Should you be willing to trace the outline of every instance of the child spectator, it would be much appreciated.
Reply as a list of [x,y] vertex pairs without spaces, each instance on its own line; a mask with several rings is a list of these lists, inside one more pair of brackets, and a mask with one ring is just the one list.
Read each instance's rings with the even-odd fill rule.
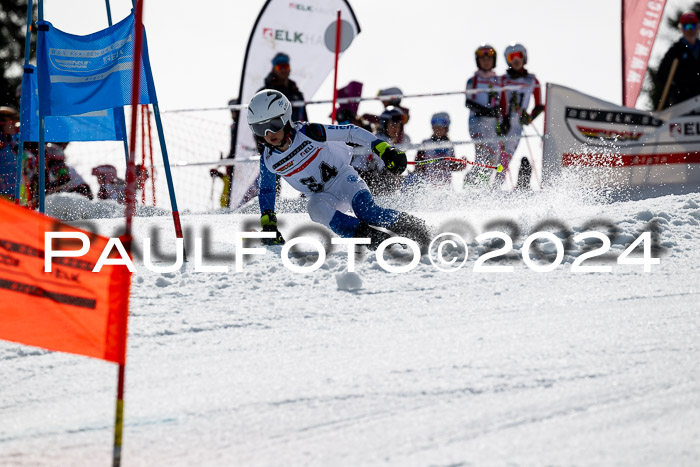
[[[418,150],[415,160],[415,170],[405,179],[404,188],[425,184],[433,187],[444,188],[451,188],[452,172],[466,169],[466,163],[443,159],[455,159],[453,147],[438,147],[440,148]],[[437,144],[450,142],[448,135],[450,124],[450,116],[445,112],[438,112],[431,117],[431,124],[433,132],[431,137],[423,141],[424,144]]]
[[[466,106],[470,109],[469,126],[470,136],[475,145],[475,162],[480,164],[495,165],[499,157],[496,128],[500,111],[500,93],[492,89],[500,87],[501,78],[494,71],[496,64],[497,56],[495,48],[487,44],[482,44],[475,50],[475,59],[478,71],[467,81],[467,90],[482,90],[482,92],[466,94]],[[466,174],[464,185],[483,186],[489,184],[490,174],[486,169],[475,166]]]
[[[506,48],[504,54],[509,67],[501,82],[504,88],[516,86],[521,89],[509,91],[503,91],[501,95],[501,103],[502,121],[498,130],[500,135],[507,137],[502,150],[500,163],[505,170],[497,174],[496,183],[502,184],[510,162],[519,144],[523,126],[530,124],[544,109],[539,82],[534,74],[529,73],[524,67],[527,62],[527,51],[523,45],[515,43]],[[532,96],[534,100],[534,106],[531,114],[527,111]]]

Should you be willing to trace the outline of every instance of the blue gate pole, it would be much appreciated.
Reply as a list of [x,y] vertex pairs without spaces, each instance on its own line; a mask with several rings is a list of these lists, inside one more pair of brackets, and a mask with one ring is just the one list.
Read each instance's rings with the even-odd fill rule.
[[[20,95],[20,129],[17,154],[17,165],[15,191],[15,204],[20,204],[20,194],[22,175],[24,145],[21,134],[22,129],[21,124],[23,120],[22,109],[22,103],[21,92]],[[25,53],[24,62],[23,81],[26,74],[26,71],[29,64],[31,36],[31,24],[33,17],[32,11],[33,7],[33,0],[28,0],[27,13],[26,33],[25,38]],[[31,123],[28,132],[31,136]],[[30,115],[27,121],[31,121]]]
[[[44,142],[45,134],[45,126],[44,117],[41,110],[41,105],[39,105],[39,159],[38,163],[39,177],[38,192],[39,190],[39,213],[45,213],[45,146]],[[38,17],[39,21],[43,21],[43,0],[38,0]],[[37,28],[37,36],[45,34],[45,33]],[[37,59],[37,73],[39,69],[39,64]],[[39,91],[39,101],[41,104],[41,95]]]

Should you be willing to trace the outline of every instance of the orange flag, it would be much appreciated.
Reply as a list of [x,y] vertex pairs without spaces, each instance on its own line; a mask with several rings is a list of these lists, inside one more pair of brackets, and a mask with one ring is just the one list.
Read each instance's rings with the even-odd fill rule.
[[[92,271],[109,239],[68,225],[50,217],[16,206],[6,201],[0,201],[0,339],[44,348],[102,359],[121,364],[125,362],[129,288],[131,274],[125,265],[103,265],[100,272]],[[90,241],[89,250],[81,257],[53,257],[50,272],[45,272],[45,232],[80,232],[87,235]],[[84,243],[78,239],[53,239],[52,250],[80,250]]]

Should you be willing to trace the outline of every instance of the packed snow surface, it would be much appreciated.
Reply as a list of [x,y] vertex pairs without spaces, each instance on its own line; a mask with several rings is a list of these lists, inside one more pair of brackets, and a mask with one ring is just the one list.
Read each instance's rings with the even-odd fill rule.
[[[228,272],[196,272],[190,239],[185,267],[170,273],[150,272],[138,259],[132,285],[125,400],[123,466],[316,465],[466,466],[471,465],[700,465],[700,252],[700,194],[611,203],[573,187],[525,195],[429,194],[410,200],[378,200],[424,217],[436,232],[460,233],[470,248],[465,266],[452,273],[439,271],[425,255],[411,272],[387,273],[372,253],[358,252],[355,273],[349,272],[346,248],[329,248],[322,268],[306,275],[290,271],[280,260],[281,247],[269,247],[265,255],[246,256],[242,272],[235,272],[234,233],[256,229],[258,214],[218,213],[182,215],[187,237],[202,237],[208,247],[204,267],[228,267]],[[101,361],[0,342],[0,465],[96,466],[111,463],[117,367]],[[524,262],[521,249],[526,238],[535,231],[552,231],[567,247],[561,264],[551,272],[534,272]],[[146,236],[174,258],[174,236],[171,217],[150,215],[135,219],[137,246]],[[573,237],[588,230],[599,230],[612,240],[607,255],[585,261],[583,265],[612,266],[612,272],[573,273],[572,264],[585,248],[594,249],[602,245],[591,239],[574,242]],[[475,272],[476,259],[504,243],[474,238],[493,229],[509,234],[514,249],[484,266],[513,266],[513,272]],[[652,256],[661,260],[646,273],[642,265],[617,264],[616,259],[644,231],[651,232]],[[326,239],[303,212],[281,213],[279,227],[287,239],[304,234]],[[85,215],[93,218],[75,223],[114,237],[123,226],[123,218]],[[288,255],[295,265],[311,266],[318,258],[310,245],[300,245]],[[406,265],[411,252],[395,246],[387,253],[388,263]],[[545,253],[538,265],[553,261],[556,247],[548,241],[532,245]],[[458,259],[459,251],[446,246],[446,255]],[[642,246],[631,256],[641,257]]]

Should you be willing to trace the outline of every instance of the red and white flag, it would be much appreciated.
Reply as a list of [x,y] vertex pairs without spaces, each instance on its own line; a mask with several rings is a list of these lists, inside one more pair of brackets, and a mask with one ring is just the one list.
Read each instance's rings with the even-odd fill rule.
[[622,60],[623,106],[628,107],[634,107],[641,90],[652,48],[660,24],[662,20],[666,0],[622,0]]

